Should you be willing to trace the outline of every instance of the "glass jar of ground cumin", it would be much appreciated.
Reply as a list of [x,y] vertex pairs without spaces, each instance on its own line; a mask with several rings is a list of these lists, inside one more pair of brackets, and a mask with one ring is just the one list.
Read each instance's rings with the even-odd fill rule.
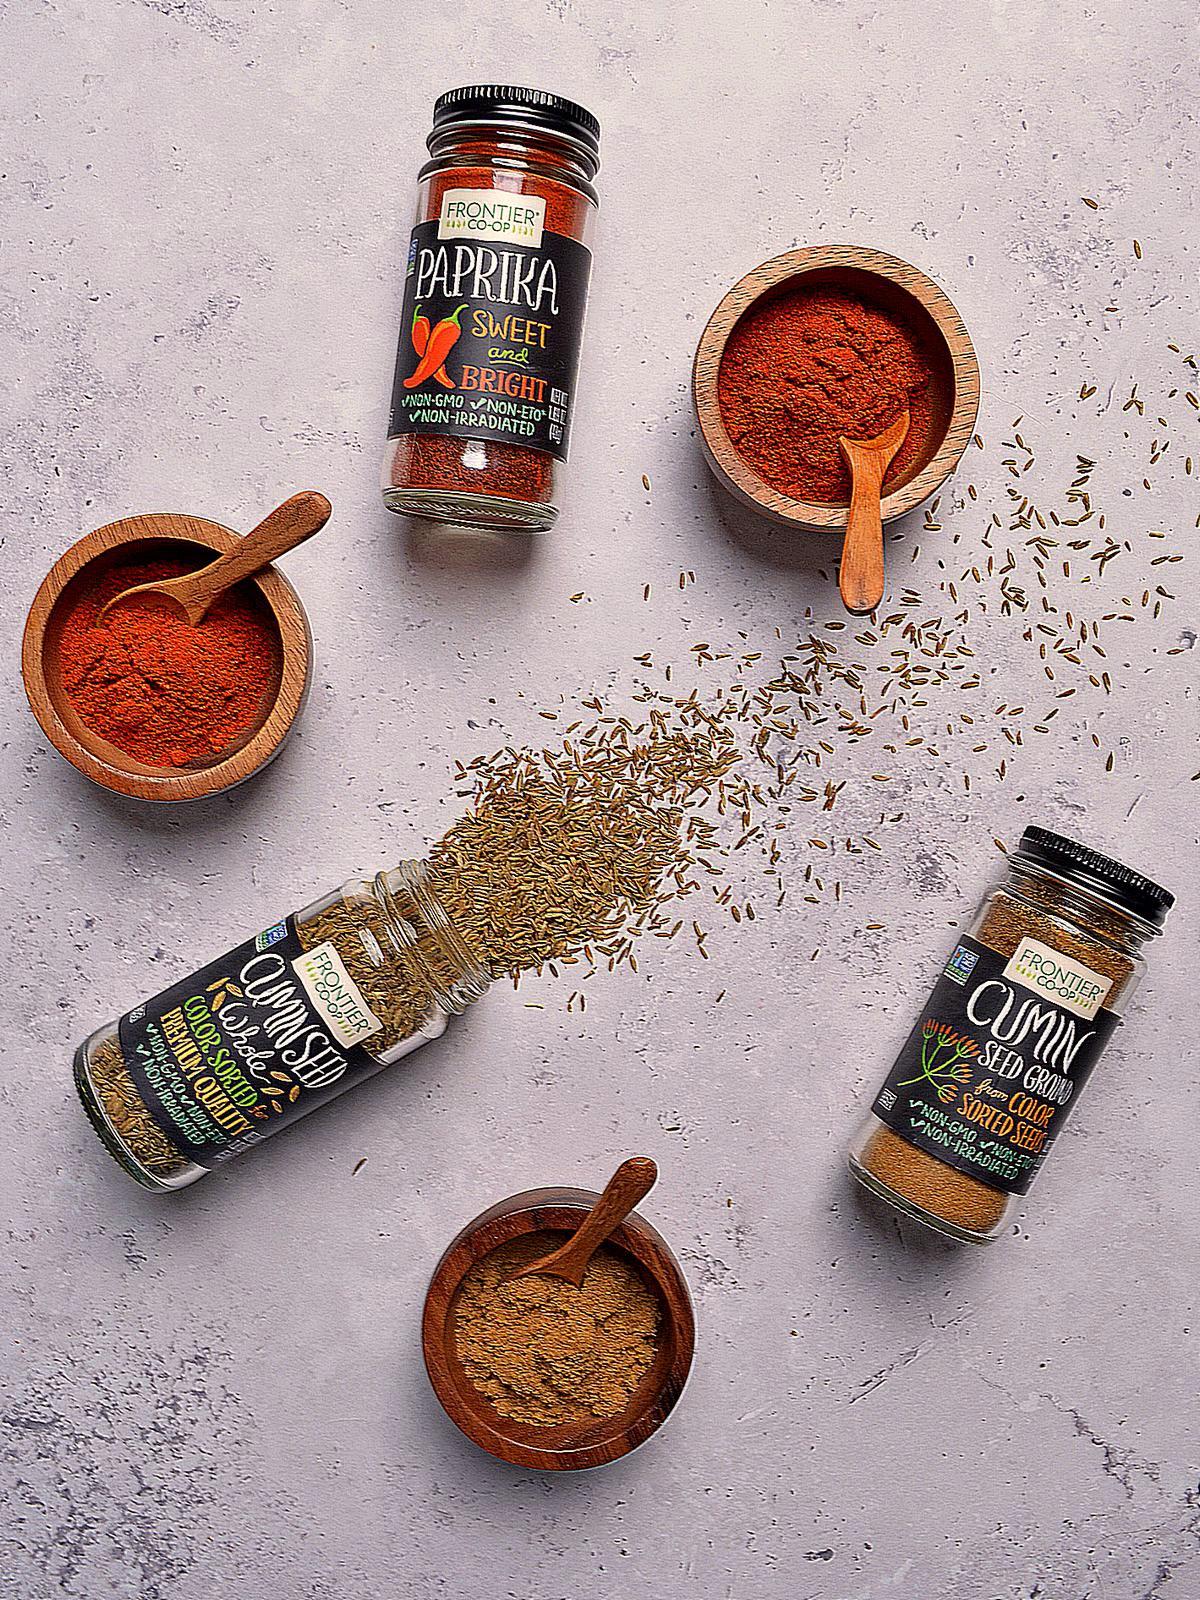
[[483,994],[491,978],[459,934],[441,886],[426,864],[410,861],[371,880],[354,880],[264,931],[92,1035],[76,1050],[75,1083],[89,1117],[105,1146],[127,1173],[154,1191],[182,1188],[445,1031],[447,1021]]
[[591,261],[590,241],[598,199],[592,182],[599,168],[599,122],[588,110],[559,96],[520,87],[484,85],[453,90],[436,101],[427,161],[420,172],[416,223],[411,237],[382,489],[385,504],[396,512],[502,530],[544,532],[558,516],[562,472],[567,457]]
[[1069,838],[1036,827],[1025,830],[1004,882],[988,893],[973,923],[959,939],[849,1154],[851,1171],[860,1182],[906,1214],[955,1239],[985,1243],[997,1237],[1019,1198],[1028,1191],[1143,972],[1142,945],[1160,931],[1175,896],[1141,874]]

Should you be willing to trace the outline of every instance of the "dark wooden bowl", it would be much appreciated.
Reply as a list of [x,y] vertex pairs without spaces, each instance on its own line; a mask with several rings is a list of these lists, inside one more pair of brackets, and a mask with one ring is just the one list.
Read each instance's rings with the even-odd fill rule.
[[434,1391],[451,1420],[478,1446],[510,1464],[544,1470],[575,1470],[610,1463],[636,1449],[659,1429],[680,1398],[693,1361],[696,1329],[691,1298],[681,1267],[660,1235],[635,1211],[611,1234],[607,1245],[626,1257],[658,1298],[661,1310],[658,1347],[654,1362],[621,1414],[581,1427],[535,1427],[501,1415],[473,1386],[458,1362],[455,1349],[455,1313],[458,1290],[467,1272],[481,1259],[515,1238],[545,1231],[547,1252],[575,1230],[599,1195],[575,1188],[544,1188],[515,1195],[484,1212],[457,1235],[436,1266],[423,1308],[422,1338],[425,1363]]
[[265,766],[279,752],[306,700],[311,673],[312,639],[305,612],[293,587],[275,568],[268,568],[247,582],[272,624],[277,643],[274,693],[266,698],[259,721],[246,737],[208,764],[185,770],[147,765],[121,751],[83,724],[62,688],[57,645],[69,604],[110,565],[164,554],[193,555],[197,566],[237,544],[240,536],[223,525],[183,514],[158,513],[122,519],[83,536],[56,562],[39,589],[28,616],[23,639],[22,671],[29,704],[50,742],[87,777],[117,794],[153,801],[180,801],[209,797],[241,783]]
[[725,430],[717,394],[721,360],[733,328],[750,307],[796,288],[829,286],[863,296],[897,315],[912,328],[933,359],[941,436],[883,496],[881,511],[884,524],[903,516],[933,494],[954,471],[974,432],[980,397],[979,367],[968,332],[952,302],[929,277],[899,258],[866,247],[842,245],[797,248],[761,264],[732,287],[715,309],[700,339],[693,365],[693,399],[706,460],[719,482],[741,503],[783,525],[805,531],[845,532],[847,504],[801,501],[779,491],[763,480],[739,453]]

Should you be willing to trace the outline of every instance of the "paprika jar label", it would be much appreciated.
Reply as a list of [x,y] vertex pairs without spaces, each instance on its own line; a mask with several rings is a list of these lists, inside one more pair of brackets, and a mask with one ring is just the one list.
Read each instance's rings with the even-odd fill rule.
[[[120,1019],[118,1033],[125,1064],[149,1112],[169,1139],[195,1163],[212,1169],[379,1070],[380,1063],[360,1042],[382,1028],[330,944],[304,949],[291,916],[209,964]],[[427,1036],[419,1032],[408,1043],[415,1049]]]
[[442,197],[438,217],[416,225],[411,237],[389,435],[435,434],[524,445],[566,460],[592,253],[580,242],[544,228],[545,202],[537,197],[492,190],[449,189]]
[[873,1105],[874,1114],[901,1137],[950,1166],[1000,1190],[1017,1195],[1026,1193],[1119,1019],[1097,1003],[1088,1017],[1081,1010],[1080,996],[1090,1005],[1096,984],[1103,999],[1110,982],[1079,963],[1058,955],[1058,968],[1050,982],[1056,952],[1040,945],[1035,958],[1018,963],[965,936],[953,952]]

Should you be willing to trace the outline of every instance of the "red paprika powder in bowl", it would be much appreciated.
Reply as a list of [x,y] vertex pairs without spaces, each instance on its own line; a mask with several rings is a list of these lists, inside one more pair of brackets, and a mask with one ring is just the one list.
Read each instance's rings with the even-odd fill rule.
[[183,515],[161,514],[124,519],[88,534],[61,556],[39,589],[26,624],[22,668],[31,708],[52,744],[84,774],[115,793],[159,801],[203,798],[234,786],[258,771],[277,754],[304,705],[311,671],[311,636],[301,603],[287,580],[271,567],[220,595],[198,627],[191,626],[167,607],[117,605],[101,619],[103,603],[134,585],[197,570],[238,543],[240,536],[218,524]]
[[930,278],[897,258],[861,246],[825,246],[797,249],[767,262],[739,281],[717,306],[700,340],[693,368],[693,396],[707,460],[718,480],[741,502],[792,528],[844,532],[851,482],[838,440],[874,438],[907,409],[909,431],[883,482],[882,517],[886,523],[912,510],[939,487],[954,470],[973,433],[979,400],[979,369],[969,335],[952,303]]

